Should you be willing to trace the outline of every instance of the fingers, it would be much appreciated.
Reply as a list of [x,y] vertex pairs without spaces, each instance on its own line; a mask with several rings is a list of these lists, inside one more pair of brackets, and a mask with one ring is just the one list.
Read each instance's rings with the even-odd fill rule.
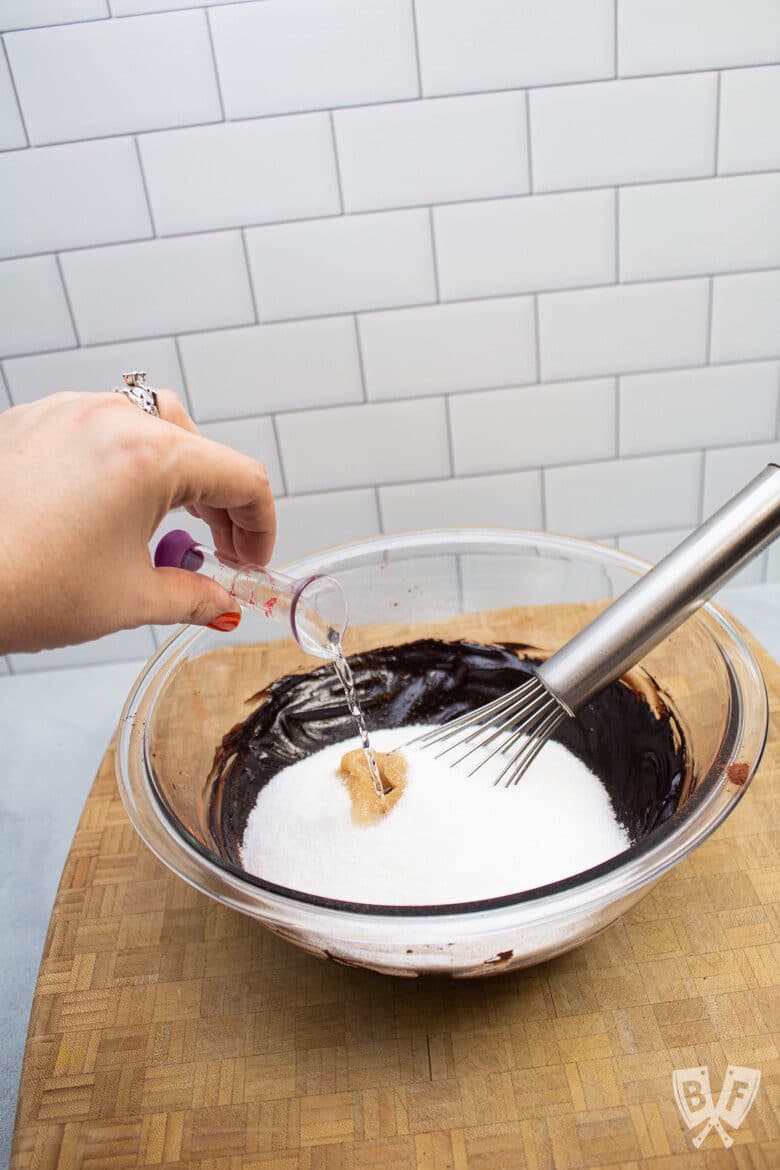
[[179,481],[174,506],[195,506],[202,517],[212,526],[219,551],[246,562],[266,564],[272,554],[276,531],[275,505],[265,470],[261,464],[218,443],[196,436],[179,445],[177,466]]
[[171,506],[185,506],[191,514],[199,516],[210,525],[218,553],[248,563],[266,564],[272,555],[276,532],[275,506],[265,470],[261,464],[218,443],[203,438],[177,395],[169,390],[158,390],[157,401],[161,420],[187,432],[187,442],[177,442],[173,461],[179,481]]
[[218,628],[234,628],[240,620],[240,608],[237,602],[224,588],[205,576],[183,570],[167,568],[150,569],[144,584],[146,621],[155,624],[169,624],[188,623],[206,626],[234,614],[233,620],[223,621]]
[[172,423],[194,434],[198,434],[198,428],[188,413],[180,398],[173,391],[166,389],[157,390],[157,400],[160,417],[165,421]]

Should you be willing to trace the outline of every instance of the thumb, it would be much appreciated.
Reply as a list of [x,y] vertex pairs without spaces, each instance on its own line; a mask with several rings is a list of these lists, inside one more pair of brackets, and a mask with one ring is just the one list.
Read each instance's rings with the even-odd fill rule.
[[154,624],[190,623],[200,625],[210,625],[220,618],[224,619],[217,628],[225,630],[235,629],[241,618],[240,606],[234,597],[218,583],[197,573],[171,568],[156,568],[150,570],[151,576],[147,598],[148,621]]

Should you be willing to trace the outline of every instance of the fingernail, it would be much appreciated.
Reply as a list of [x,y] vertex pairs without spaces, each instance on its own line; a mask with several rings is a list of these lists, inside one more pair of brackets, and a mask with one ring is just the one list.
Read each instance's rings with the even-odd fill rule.
[[229,632],[235,629],[238,625],[241,619],[241,613],[240,612],[228,612],[216,618],[209,624],[209,628],[222,632]]

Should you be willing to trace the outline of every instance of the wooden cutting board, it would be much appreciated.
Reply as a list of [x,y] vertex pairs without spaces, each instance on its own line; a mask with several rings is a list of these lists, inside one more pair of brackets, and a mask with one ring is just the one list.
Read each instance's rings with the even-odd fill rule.
[[[133,831],[117,795],[111,750],[104,759],[75,834],[53,911],[34,997],[22,1074],[11,1170],[112,1170],[164,1166],[171,1170],[612,1170],[772,1170],[780,1165],[780,668],[748,638],[764,669],[773,715],[765,758],[746,798],[720,830],[621,920],[582,948],[537,967],[483,981],[399,980],[328,963],[299,951],[244,916],[222,908],[184,884],[155,860]],[[673,1101],[672,1070],[707,1066],[716,1095],[729,1065],[756,1067],[763,1077],[753,1106],[727,1151],[714,1129],[697,1151]]]

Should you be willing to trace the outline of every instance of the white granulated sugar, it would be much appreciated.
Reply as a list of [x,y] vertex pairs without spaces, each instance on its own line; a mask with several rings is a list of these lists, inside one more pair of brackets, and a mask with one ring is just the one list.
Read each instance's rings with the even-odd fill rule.
[[[605,788],[582,763],[558,743],[549,742],[517,785],[509,788],[491,786],[502,764],[493,760],[471,778],[464,763],[451,767],[428,750],[403,749],[408,762],[407,787],[395,808],[377,823],[365,826],[353,823],[350,797],[338,773],[342,754],[360,744],[357,738],[328,747],[279,773],[262,790],[248,820],[241,850],[246,871],[291,889],[337,899],[384,905],[429,905],[471,901],[523,891],[576,874],[623,851],[630,843],[628,835],[616,820]],[[388,752],[428,728],[421,726],[371,732],[373,749]]]

